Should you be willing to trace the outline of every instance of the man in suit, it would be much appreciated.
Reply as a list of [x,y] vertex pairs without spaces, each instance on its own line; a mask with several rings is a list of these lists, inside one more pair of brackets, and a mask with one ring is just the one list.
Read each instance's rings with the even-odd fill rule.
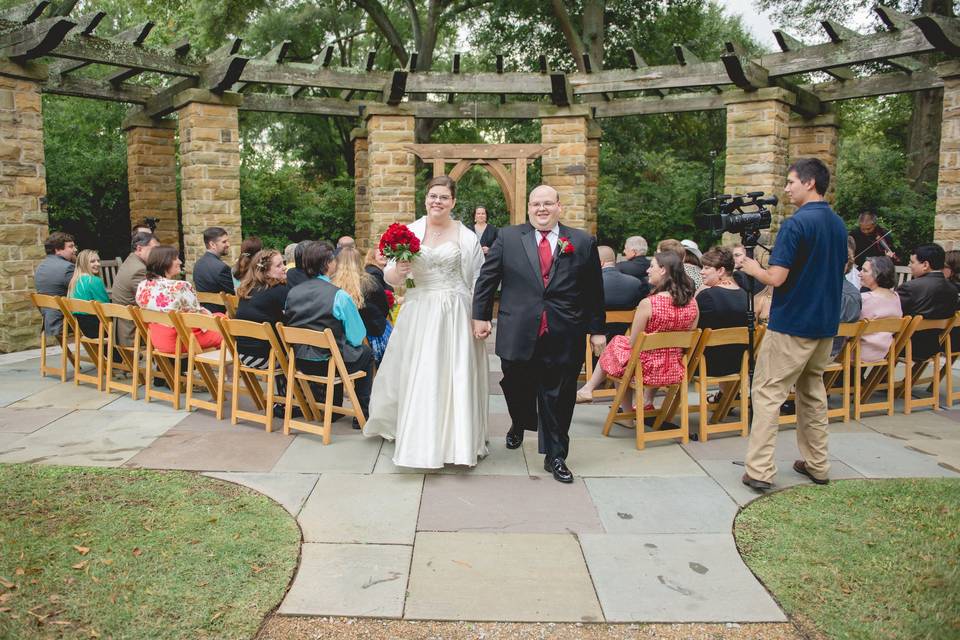
[[617,270],[623,273],[647,282],[647,271],[650,265],[650,260],[645,256],[648,249],[647,241],[641,236],[631,236],[625,241],[624,250],[624,255],[626,259],[616,265]]
[[[957,312],[957,291],[945,278],[942,271],[945,260],[945,253],[942,247],[936,244],[925,244],[917,247],[911,256],[909,264],[913,278],[900,286],[897,290],[900,299],[903,315],[921,316],[925,319],[948,319]],[[938,330],[928,330],[915,333],[911,340],[914,361],[928,358],[939,350]]]
[[[196,292],[221,293],[235,294],[232,275],[230,267],[222,261],[222,257],[228,255],[230,245],[227,231],[220,227],[210,227],[204,231],[203,236],[206,251],[196,263],[194,267],[194,283]],[[223,305],[209,304],[201,304],[211,312],[225,312]]]
[[[74,273],[77,250],[74,239],[71,235],[61,232],[53,232],[44,243],[46,257],[38,266],[35,273],[35,286],[38,293],[56,296],[67,296],[69,283]],[[52,336],[60,336],[62,331],[63,316],[60,312],[52,309],[41,309],[45,334]]]
[[[646,280],[640,280],[635,277],[623,273],[616,268],[616,255],[613,249],[607,246],[601,246],[597,248],[601,265],[603,282],[604,302],[605,310],[632,310],[649,294],[650,288]],[[607,341],[616,335],[624,335],[630,323],[607,324],[606,331]]]
[[[116,273],[111,291],[111,299],[113,303],[127,306],[136,304],[136,293],[140,282],[144,280],[146,275],[146,261],[152,248],[160,244],[156,237],[150,232],[139,231],[133,234],[131,241],[131,252],[123,262]],[[119,344],[127,346],[132,345],[135,331],[133,323],[125,320],[117,320],[117,340]]]
[[477,235],[482,252],[486,255],[496,239],[499,231],[497,227],[488,224],[488,215],[484,206],[476,206],[474,216],[474,224],[467,227]]
[[576,398],[577,379],[583,363],[585,334],[590,333],[594,351],[599,353],[605,345],[603,281],[595,240],[585,232],[559,224],[562,209],[558,192],[548,185],[540,185],[530,193],[528,205],[529,223],[502,228],[490,250],[475,287],[473,311],[475,337],[483,339],[490,335],[494,297],[497,287],[502,284],[495,351],[502,361],[503,378],[501,384],[512,422],[505,444],[510,449],[520,448],[525,431],[539,431],[539,452],[545,455],[544,467],[560,482],[571,483],[574,477],[566,465],[569,446],[568,433]]

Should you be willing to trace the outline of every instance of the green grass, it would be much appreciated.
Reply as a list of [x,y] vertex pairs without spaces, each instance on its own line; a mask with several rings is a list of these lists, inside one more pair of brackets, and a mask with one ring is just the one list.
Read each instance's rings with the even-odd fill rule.
[[960,479],[906,479],[877,481],[853,480],[832,483],[827,487],[805,486],[773,494],[749,505],[737,518],[735,532],[738,546],[746,562],[795,621],[812,635],[834,639],[916,639],[945,640],[960,636]]
[[0,465],[0,637],[21,640],[36,638],[252,638],[265,615],[282,599],[297,562],[301,534],[293,519],[277,504],[250,490],[191,473],[17,465]]

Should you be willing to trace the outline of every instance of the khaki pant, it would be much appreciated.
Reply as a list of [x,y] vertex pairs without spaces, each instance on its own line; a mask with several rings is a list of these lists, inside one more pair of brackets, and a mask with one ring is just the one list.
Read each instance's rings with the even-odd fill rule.
[[747,474],[755,480],[772,482],[777,470],[774,458],[780,408],[793,387],[796,386],[797,438],[798,446],[807,468],[813,476],[824,479],[828,477],[827,430],[827,396],[822,377],[825,367],[829,365],[833,338],[814,339],[802,338],[768,330],[765,335],[757,358],[751,396],[753,413],[746,463]]

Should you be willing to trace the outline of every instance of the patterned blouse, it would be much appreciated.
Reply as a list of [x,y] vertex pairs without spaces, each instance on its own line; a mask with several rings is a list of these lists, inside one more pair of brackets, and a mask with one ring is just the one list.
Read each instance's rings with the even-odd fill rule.
[[136,299],[137,304],[140,308],[164,312],[173,310],[187,312],[201,313],[211,315],[208,310],[200,306],[195,291],[189,282],[160,277],[152,280],[148,279],[141,281],[137,288]]

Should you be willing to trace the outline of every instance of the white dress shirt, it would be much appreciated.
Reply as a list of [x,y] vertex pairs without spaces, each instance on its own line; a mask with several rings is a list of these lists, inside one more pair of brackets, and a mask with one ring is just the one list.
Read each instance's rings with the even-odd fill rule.
[[[547,240],[550,244],[551,255],[555,254],[556,247],[559,240],[559,224],[557,222],[547,235]],[[539,252],[539,245],[543,236],[540,230],[534,227],[534,237],[535,247]]]

